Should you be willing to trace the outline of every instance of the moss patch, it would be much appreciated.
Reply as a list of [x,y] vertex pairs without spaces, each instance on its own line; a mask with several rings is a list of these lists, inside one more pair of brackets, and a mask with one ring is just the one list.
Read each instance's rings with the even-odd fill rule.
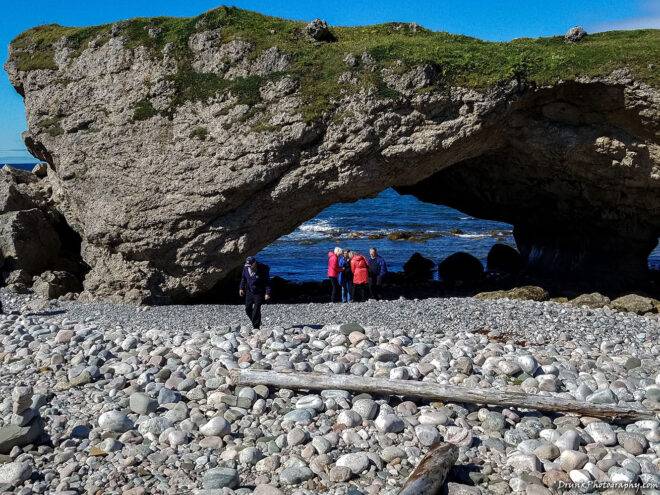
[[[593,34],[576,44],[568,44],[560,37],[516,40],[504,43],[483,41],[470,37],[431,31],[395,23],[361,27],[343,27],[331,28],[337,40],[331,43],[315,43],[306,38],[303,32],[304,23],[271,17],[231,7],[221,7],[194,18],[171,18],[135,19],[114,25],[85,28],[67,28],[56,25],[43,26],[26,32],[13,41],[13,55],[20,70],[53,69],[53,44],[64,37],[68,46],[77,51],[84,49],[93,38],[102,41],[113,29],[123,36],[128,48],[146,47],[155,57],[162,57],[162,50],[169,44],[170,53],[179,61],[180,72],[173,78],[176,89],[173,108],[186,101],[204,99],[222,91],[232,91],[241,102],[251,105],[259,101],[258,90],[264,79],[257,77],[228,81],[218,76],[196,73],[190,66],[189,37],[196,32],[219,29],[224,43],[238,38],[254,44],[253,58],[274,45],[291,56],[292,62],[286,73],[298,81],[304,104],[303,113],[309,121],[330,108],[340,92],[370,87],[385,99],[398,96],[375,74],[387,67],[403,71],[423,63],[434,63],[442,73],[441,84],[485,88],[512,79],[540,84],[549,84],[582,76],[608,75],[614,69],[628,67],[638,79],[656,87],[660,86],[660,73],[654,65],[660,58],[660,30],[621,31]],[[375,68],[356,67],[361,85],[352,89],[338,82],[339,75],[349,69],[342,60],[349,52],[359,57],[366,52],[375,61]]]
[[81,53],[88,45],[91,40],[104,35],[109,36],[110,26],[102,26],[78,28],[63,27],[56,24],[51,24],[38,27],[21,34],[11,42],[12,56],[16,61],[18,69],[22,71],[27,71],[43,69],[58,69],[54,60],[55,44],[59,42],[64,42],[66,46],[74,51],[74,55]]
[[158,112],[153,106],[151,102],[147,99],[143,99],[136,104],[134,108],[133,121],[140,121],[147,120],[158,114]]
[[39,125],[52,137],[56,137],[61,135],[65,132],[61,126],[61,117],[49,117],[40,121]]
[[189,137],[192,138],[196,138],[202,140],[200,141],[205,141],[208,137],[209,133],[208,129],[205,127],[201,126],[196,128],[190,133]]

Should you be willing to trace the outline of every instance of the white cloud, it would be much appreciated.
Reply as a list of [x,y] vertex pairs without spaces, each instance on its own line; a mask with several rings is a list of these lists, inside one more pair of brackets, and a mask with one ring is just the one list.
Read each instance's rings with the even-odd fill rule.
[[640,17],[605,23],[596,25],[591,28],[591,32],[598,32],[616,30],[653,29],[660,29],[660,16],[650,16],[648,17]]
[[647,0],[642,2],[640,6],[642,14],[635,17],[613,21],[600,23],[591,27],[591,32],[597,32],[615,30],[653,29],[660,29],[660,3],[656,0]]

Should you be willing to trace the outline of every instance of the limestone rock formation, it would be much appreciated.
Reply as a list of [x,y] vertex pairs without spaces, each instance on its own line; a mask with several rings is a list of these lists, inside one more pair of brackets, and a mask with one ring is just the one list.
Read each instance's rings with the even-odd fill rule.
[[[75,289],[78,283],[72,283],[84,270],[79,258],[79,249],[76,245],[76,234],[69,229],[60,213],[53,208],[50,196],[52,192],[49,186],[35,174],[15,169],[4,167],[0,172],[0,265],[4,281],[8,285],[21,292],[32,283],[33,277],[37,276],[49,269],[69,270],[58,274],[68,280],[67,287]],[[53,296],[52,290],[49,294]]]
[[[656,76],[648,66],[659,32],[593,35],[571,46],[561,38],[496,45],[400,25],[333,29],[334,43],[316,43],[305,34],[305,24],[266,17],[236,9],[221,8],[193,19],[144,19],[85,29],[45,26],[23,34],[12,43],[6,69],[16,90],[25,98],[29,129],[23,137],[32,153],[48,164],[48,175],[41,180],[48,190],[48,205],[79,238],[78,255],[91,270],[84,274],[84,296],[150,302],[182,300],[207,294],[249,255],[256,252],[333,203],[354,201],[393,186],[427,201],[452,205],[473,215],[513,222],[519,250],[529,270],[554,278],[578,276],[585,281],[634,283],[645,276],[646,260],[660,233],[660,148],[657,139],[660,105]],[[626,36],[640,38],[623,57],[618,49],[603,57],[599,53],[624,42]],[[18,183],[0,191],[0,201],[16,204]],[[50,261],[41,269],[58,269]],[[29,212],[27,204],[12,209]]]

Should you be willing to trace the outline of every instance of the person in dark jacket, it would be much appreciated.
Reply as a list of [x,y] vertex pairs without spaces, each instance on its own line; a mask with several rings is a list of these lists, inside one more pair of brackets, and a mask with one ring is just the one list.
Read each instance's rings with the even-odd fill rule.
[[252,323],[254,329],[259,329],[261,325],[261,307],[264,302],[269,300],[271,295],[271,289],[269,271],[269,266],[258,262],[255,257],[250,256],[246,260],[240,284],[239,291],[241,297],[245,296],[245,310]]
[[341,300],[346,303],[351,302],[352,284],[353,275],[351,271],[349,255],[349,250],[344,249],[342,254],[339,258],[340,273],[339,274],[339,283],[341,287]]
[[369,286],[371,298],[378,300],[382,298],[382,287],[384,279],[387,274],[387,265],[385,261],[378,253],[377,248],[373,247],[370,249],[369,266]]

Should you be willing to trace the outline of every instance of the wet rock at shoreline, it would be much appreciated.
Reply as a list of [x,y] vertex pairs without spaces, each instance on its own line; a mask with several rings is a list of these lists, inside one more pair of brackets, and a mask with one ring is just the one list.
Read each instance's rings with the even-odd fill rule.
[[655,312],[657,311],[657,301],[649,298],[634,294],[631,294],[617,298],[611,301],[610,305],[613,309],[640,314]]
[[548,291],[540,287],[534,286],[525,286],[507,290],[503,290],[479,293],[475,295],[475,299],[489,300],[505,298],[515,300],[545,301],[549,299],[549,295]]
[[489,272],[496,272],[508,274],[516,274],[520,272],[524,265],[524,261],[518,251],[514,248],[506,244],[496,243],[490,249],[487,256],[487,268]]

